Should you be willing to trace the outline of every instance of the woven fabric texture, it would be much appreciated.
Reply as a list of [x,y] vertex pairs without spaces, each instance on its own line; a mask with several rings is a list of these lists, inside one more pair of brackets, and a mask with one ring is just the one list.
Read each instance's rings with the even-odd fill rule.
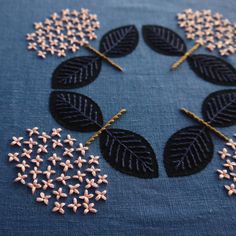
[[[187,8],[198,9],[210,9],[214,12],[218,11],[235,23],[236,0],[223,1],[213,0],[167,0],[101,0],[97,1],[63,0],[54,1],[50,0],[1,0],[0,15],[0,156],[0,235],[70,236],[81,235],[182,235],[236,235],[236,198],[228,198],[223,188],[223,182],[219,182],[215,170],[222,167],[217,151],[223,147],[224,142],[212,135],[215,148],[214,156],[210,164],[201,173],[181,178],[168,178],[163,165],[163,152],[165,144],[170,136],[179,129],[196,124],[178,111],[183,106],[200,115],[203,100],[212,92],[230,88],[225,86],[214,85],[199,78],[190,69],[188,63],[183,63],[177,71],[170,71],[170,67],[178,58],[157,54],[145,44],[141,34],[141,25],[156,24],[171,28],[184,38],[184,32],[177,25],[176,14]],[[115,62],[125,68],[124,74],[103,63],[100,75],[94,82],[82,88],[70,90],[92,98],[101,107],[105,122],[122,108],[127,108],[127,113],[114,124],[114,128],[128,129],[145,137],[152,146],[156,154],[159,166],[159,178],[149,179],[140,179],[123,174],[115,170],[101,157],[101,169],[109,175],[108,198],[105,204],[100,204],[96,215],[68,214],[63,216],[54,214],[48,208],[36,203],[29,190],[20,185],[12,183],[17,171],[6,161],[9,150],[9,141],[12,136],[22,134],[26,128],[37,126],[46,131],[58,126],[49,111],[49,97],[51,90],[51,77],[54,70],[62,61],[74,56],[93,55],[84,48],[74,54],[70,54],[65,59],[53,57],[41,61],[34,53],[27,51],[25,35],[33,30],[33,22],[42,21],[53,12],[65,8],[76,9],[87,8],[98,15],[102,27],[98,32],[98,39],[91,44],[98,49],[100,37],[110,30],[125,25],[132,24],[136,25],[140,37],[138,45],[132,54],[122,58],[114,58]],[[92,133],[83,133],[66,131],[84,143]],[[236,132],[236,126],[219,129],[229,136]],[[91,153],[100,155],[98,139],[91,147]],[[230,56],[227,61],[236,67],[236,56]],[[197,53],[208,53],[205,49],[201,48]],[[194,42],[186,41],[189,49]]]

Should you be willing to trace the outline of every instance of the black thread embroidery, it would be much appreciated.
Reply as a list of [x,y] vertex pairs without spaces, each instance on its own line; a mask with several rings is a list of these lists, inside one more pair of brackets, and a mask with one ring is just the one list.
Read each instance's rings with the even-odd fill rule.
[[[85,56],[80,57],[76,57],[63,62],[57,67],[52,76],[52,89],[68,89],[79,88],[83,86],[87,85],[94,81],[98,76],[100,72],[101,68],[101,60],[99,57]],[[131,53],[136,47],[138,43],[139,38],[137,28],[133,25],[129,25],[114,29],[106,33],[102,38],[100,44],[100,51],[109,57],[120,57],[125,56]]]
[[171,137],[168,141],[165,147],[164,156],[164,164],[168,177],[174,177],[191,175],[200,171],[206,167],[211,160],[213,156],[213,152],[214,148],[209,132],[204,127],[200,126],[190,126],[192,127],[187,127],[178,131],[174,134]]
[[[143,137],[127,130],[109,129],[104,132],[100,138],[100,146],[105,159],[116,169],[127,174],[143,178],[152,178],[158,176],[158,169],[155,155],[149,143]],[[198,172],[205,168],[212,158],[213,148],[213,144],[207,129],[201,125],[194,127],[188,127],[179,131],[172,135],[166,145],[164,153],[164,163],[168,176],[184,176],[193,174]],[[50,97],[50,109],[54,118],[62,125],[66,128],[83,132],[96,131],[101,128],[103,124],[103,120],[101,111],[97,104],[89,98],[81,94],[65,92],[53,92]],[[71,88],[83,86],[95,80],[101,69],[101,61],[94,57],[82,57],[71,59],[61,65],[54,73],[54,77],[60,77],[64,88]],[[233,111],[235,104],[236,97],[234,89],[211,94],[204,102],[203,109],[203,114],[209,124],[217,126],[228,126],[236,123],[236,115]],[[204,55],[193,55],[188,60],[193,71],[206,80],[216,83],[225,83],[234,84],[235,70],[231,65],[216,57]],[[149,46],[159,53],[170,55],[183,55],[186,51],[186,47],[182,39],[171,30],[158,26],[144,26],[143,29],[145,40]],[[112,57],[117,57],[129,54],[137,45],[136,29],[130,26],[126,26],[111,31],[102,37],[100,49],[103,53]],[[77,73],[76,66],[78,62],[80,69]],[[129,43],[122,41],[126,38]],[[63,79],[63,75],[67,75],[67,77]]]
[[101,59],[97,57],[94,57],[84,56],[82,57],[76,57],[65,61],[58,66],[54,72],[52,78],[52,88],[54,89],[58,88],[60,89],[64,89],[68,88],[68,89],[80,87],[87,85],[95,80],[100,72],[101,68]]
[[211,125],[218,127],[223,127],[230,126],[236,124],[236,90],[221,90],[223,91],[218,91],[211,94],[205,99],[203,104],[202,111],[203,116],[205,120],[210,122]]
[[216,84],[223,85],[235,86],[236,84],[236,71],[234,67],[230,64],[220,58],[213,56],[202,54],[198,54],[200,55],[193,55],[188,58],[188,60],[190,67],[199,77],[204,79],[205,80]]
[[[100,135],[100,147],[104,157],[112,167],[121,172],[130,175],[142,178],[151,178],[158,177],[158,167],[155,154],[151,146],[143,137],[128,130],[112,129],[107,129]],[[49,105],[51,113],[55,120],[61,125],[68,129],[83,132],[98,131],[103,125],[103,118],[102,113],[98,105],[93,100],[86,96],[81,94],[70,92],[55,91],[51,93]]]
[[102,153],[104,157],[111,166],[120,171],[129,175],[145,178],[151,178],[158,177],[158,169],[155,154],[150,144],[141,136],[137,134],[127,130],[117,129],[108,129],[100,136],[100,145]]
[[155,51],[162,54],[166,55],[175,56],[179,56],[183,55],[186,51],[186,46],[183,40],[178,34],[171,30],[167,28],[161,26],[155,25],[146,25],[142,27],[142,31],[144,39],[147,45]]
[[83,132],[87,132],[96,131],[102,126],[103,122],[102,112],[97,104],[91,99],[84,95],[78,93],[68,92],[57,91],[51,93],[50,98],[50,109],[51,113],[56,121],[61,125],[68,129]]
[[[174,177],[191,175],[199,172],[204,169],[211,160],[213,156],[214,147],[209,133],[205,126],[201,125],[202,126],[197,126],[189,127],[182,129],[173,134],[167,142],[165,147],[164,154],[164,165],[166,170],[169,177]],[[211,94],[205,99],[202,106],[202,110],[203,116],[206,122],[213,127],[224,127],[236,124],[236,90],[221,90],[223,91],[218,91]]]
[[[197,55],[193,55],[189,56],[187,60],[189,64],[191,69],[195,72],[196,75],[205,80],[212,83],[222,85],[232,86],[236,85],[236,71],[234,67],[230,64],[218,57],[202,54]],[[155,25],[144,25],[142,29],[144,39],[147,45],[155,51],[162,54],[166,55],[175,56],[179,56],[183,55],[186,51],[186,46],[183,39],[179,35],[173,31],[167,28],[161,26]]]
[[106,33],[102,38],[100,44],[100,51],[107,56],[112,58],[125,56],[131,53],[136,47],[138,43],[138,32],[135,26],[133,25],[127,25],[129,26],[125,26],[114,29]]

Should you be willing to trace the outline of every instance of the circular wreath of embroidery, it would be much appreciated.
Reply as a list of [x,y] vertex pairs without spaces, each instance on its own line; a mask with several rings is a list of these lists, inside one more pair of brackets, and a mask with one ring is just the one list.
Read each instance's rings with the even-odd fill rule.
[[[138,177],[147,178],[158,177],[158,168],[155,154],[149,143],[141,136],[130,131],[126,130],[109,129],[100,136],[100,146],[102,154],[112,167],[124,173]],[[164,154],[164,165],[169,177],[185,176],[194,174],[204,169],[211,160],[214,152],[214,148],[209,131],[205,126],[200,125],[185,128],[173,134],[166,144]],[[91,99],[81,94],[62,91],[51,92],[50,99],[50,111],[57,122],[68,129],[84,132],[96,131],[103,126],[103,120],[101,111],[98,105]],[[93,82],[98,77],[102,65],[102,61],[99,57],[93,56],[82,56],[67,60],[59,65],[54,72],[52,78],[52,89],[66,89],[79,88]],[[222,85],[232,86],[236,84],[236,71],[234,67],[222,59],[215,56],[200,54],[189,55],[187,59],[191,69],[201,78],[209,82]],[[235,110],[236,102],[236,92],[233,90],[224,90],[210,95],[205,100],[202,108],[204,119],[212,125],[218,127],[225,127],[236,123],[236,114]],[[183,56],[187,51],[187,47],[183,39],[175,32],[167,28],[156,25],[145,25],[142,29],[143,36],[146,43],[150,48],[159,53],[171,56]],[[100,44],[100,50],[105,56],[113,58],[125,56],[132,52],[136,47],[138,43],[138,31],[134,25],[128,25],[111,30],[102,37]]]

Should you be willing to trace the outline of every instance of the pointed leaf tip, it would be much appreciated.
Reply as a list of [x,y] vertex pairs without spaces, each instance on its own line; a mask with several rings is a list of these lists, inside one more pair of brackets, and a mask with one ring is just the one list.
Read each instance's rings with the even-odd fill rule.
[[68,129],[76,131],[85,132],[97,131],[103,124],[103,118],[102,113],[99,107],[93,100],[86,96],[78,93],[58,91],[53,91],[50,96],[50,111],[55,120],[61,125]]
[[142,178],[154,178],[158,177],[158,167],[156,157],[154,152],[150,144],[141,136],[137,134],[127,130],[119,129],[107,129],[100,137],[100,145],[101,151],[104,157],[111,166],[117,170],[123,173],[134,176]]
[[232,65],[218,57],[203,54],[200,54],[196,55],[191,55],[188,59],[189,64],[191,69],[201,78],[209,82],[216,84],[228,86],[235,86],[236,84],[236,71],[234,67]]
[[165,55],[176,56],[183,56],[186,51],[186,46],[182,38],[176,33],[170,29],[157,25],[143,25],[142,30],[143,36],[146,43],[150,48],[157,52]]
[[176,177],[192,175],[199,172],[205,168],[211,160],[213,156],[213,144],[210,135],[208,131],[205,127],[199,126],[193,126],[191,127],[187,127],[180,130],[173,134],[167,142],[165,147],[164,154],[164,164],[168,177]]
[[87,85],[95,80],[99,74],[101,69],[101,60],[97,57],[84,56],[82,57],[76,57],[65,61],[58,66],[55,70],[52,77],[52,88],[55,89],[68,89],[79,88],[84,86]]
[[212,126],[221,127],[225,127],[230,126],[236,124],[236,90],[223,90],[212,93],[204,100],[202,108],[202,113],[205,120],[209,122]]
[[128,26],[123,26],[112,30],[106,33],[102,38],[100,42],[100,51],[106,55],[107,56],[113,58],[122,57],[127,55],[131,53],[136,47],[138,43],[139,35],[138,37],[138,32],[135,26],[133,25],[126,25]]

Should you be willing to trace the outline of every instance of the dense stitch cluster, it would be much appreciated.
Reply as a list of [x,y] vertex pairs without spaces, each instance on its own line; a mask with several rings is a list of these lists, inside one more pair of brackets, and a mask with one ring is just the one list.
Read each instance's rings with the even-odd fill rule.
[[223,15],[219,13],[212,14],[211,10],[192,11],[192,9],[186,9],[182,12],[177,14],[178,23],[180,27],[184,28],[186,33],[186,37],[191,40],[194,40],[201,45],[205,46],[208,50],[212,51],[216,49],[218,50],[221,56],[227,56],[236,52],[236,39],[235,35],[236,31],[236,25],[227,19],[223,18]]
[[37,193],[36,201],[48,205],[50,201],[54,204],[53,212],[65,213],[65,207],[71,208],[75,214],[78,208],[83,208],[84,214],[90,213],[96,213],[95,205],[95,201],[106,200],[107,191],[105,189],[107,182],[107,175],[101,175],[99,165],[99,156],[90,155],[87,159],[85,156],[89,148],[80,143],[77,147],[76,140],[68,134],[63,140],[60,128],[54,128],[50,135],[45,132],[40,133],[38,127],[31,129],[27,129],[28,134],[26,138],[14,136],[11,141],[13,152],[9,153],[8,156],[10,162],[15,162],[18,171],[17,176],[14,181],[29,187],[33,195]]
[[[234,183],[236,183],[236,171],[235,173],[236,167],[236,162],[233,160],[236,160],[236,142],[231,139],[226,144],[226,146],[230,147],[230,150],[224,147],[221,151],[218,152],[221,158],[224,162],[223,167],[225,168],[221,169],[218,169],[217,171],[220,180],[228,180],[228,183],[225,185],[224,186],[228,194],[228,196],[231,196],[236,194],[236,187]],[[236,134],[234,135],[235,137],[236,135]]]
[[98,20],[96,14],[89,14],[89,10],[83,8],[79,11],[75,10],[63,9],[60,14],[55,12],[48,18],[41,22],[34,23],[35,32],[27,34],[26,38],[28,41],[28,49],[31,50],[36,51],[38,56],[44,59],[49,55],[55,55],[59,57],[63,57],[66,56],[67,51],[74,53],[79,50],[79,47],[88,44],[88,40],[93,40],[97,38],[95,31],[96,29],[100,28],[100,24]]

